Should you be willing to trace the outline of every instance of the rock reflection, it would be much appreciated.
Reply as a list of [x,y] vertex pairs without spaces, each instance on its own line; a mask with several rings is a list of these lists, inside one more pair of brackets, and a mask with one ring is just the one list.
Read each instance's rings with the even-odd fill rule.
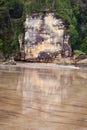
[[55,109],[55,108],[57,105],[61,105],[62,101],[67,98],[67,94],[68,88],[72,86],[72,83],[76,77],[75,78],[76,74],[75,71],[69,70],[67,71],[63,69],[64,70],[57,70],[59,71],[53,70],[43,70],[37,69],[39,70],[31,69],[30,70],[24,69],[22,75],[21,74],[18,81],[17,90],[18,94],[22,94],[23,96],[23,113],[27,113],[27,109],[31,107],[31,108],[38,109],[40,110],[38,111],[49,111]]
[[57,69],[33,69],[25,68],[27,69],[12,67],[14,68],[10,68],[8,67],[6,68],[0,69],[0,129],[3,130],[59,130],[86,130],[87,126],[87,100],[86,102],[87,96],[87,72],[82,70],[65,69],[61,68]]

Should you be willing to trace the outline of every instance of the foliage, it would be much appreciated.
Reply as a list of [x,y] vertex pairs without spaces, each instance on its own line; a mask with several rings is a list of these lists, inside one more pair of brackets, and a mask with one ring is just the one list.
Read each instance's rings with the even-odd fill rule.
[[16,19],[22,17],[23,11],[24,6],[23,3],[22,3],[19,1],[15,1],[13,2],[12,0],[12,4],[10,3],[8,4],[9,8],[9,11],[10,17]]
[[73,49],[76,49],[78,45],[77,42],[78,44],[79,35],[74,25],[70,24],[68,30],[67,31],[71,37],[70,41]]
[[74,52],[76,56],[77,57],[82,54],[84,53],[80,50],[74,50]]
[[85,38],[83,40],[83,44],[81,46],[82,52],[83,50],[86,54],[87,52],[87,36],[85,36]]

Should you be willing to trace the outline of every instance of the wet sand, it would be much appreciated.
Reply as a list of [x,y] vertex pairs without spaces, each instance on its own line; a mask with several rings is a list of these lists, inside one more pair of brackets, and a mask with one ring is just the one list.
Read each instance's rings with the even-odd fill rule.
[[78,68],[74,68],[74,66],[70,66],[69,69],[67,67],[60,66],[59,68],[57,65],[51,64],[39,64],[35,63],[35,64],[31,63],[25,64],[18,63],[16,66],[0,66],[0,130],[87,130],[87,71]]

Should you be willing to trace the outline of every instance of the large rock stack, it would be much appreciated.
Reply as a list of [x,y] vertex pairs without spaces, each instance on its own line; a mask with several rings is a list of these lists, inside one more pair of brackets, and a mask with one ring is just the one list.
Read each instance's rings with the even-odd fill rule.
[[[56,18],[55,13],[52,11],[43,11],[41,12],[34,12],[26,16],[26,20],[24,24],[25,29],[25,33],[24,40],[25,41],[23,45],[20,45],[20,51],[22,55],[22,57],[20,58],[30,61],[48,61],[48,62],[58,58],[59,60],[62,56],[65,57],[70,57],[71,55],[71,48],[69,44],[69,37],[66,33],[66,29],[64,24],[62,20],[60,18]],[[22,54],[23,53],[25,54]]]

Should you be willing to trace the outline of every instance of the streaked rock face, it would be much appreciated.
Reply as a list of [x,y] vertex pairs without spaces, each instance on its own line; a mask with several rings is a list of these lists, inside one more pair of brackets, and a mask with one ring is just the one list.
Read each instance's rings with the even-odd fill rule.
[[68,45],[69,38],[67,34],[66,36],[66,31],[65,26],[62,20],[56,18],[53,12],[41,12],[39,13],[33,13],[26,16],[26,20],[24,24],[25,28],[25,33],[24,40],[25,42],[24,47],[24,51],[26,55],[25,54],[25,59],[36,59],[34,58],[43,59],[49,59],[59,57],[59,54],[62,54],[66,56],[70,56],[71,52],[71,48],[69,44]]

